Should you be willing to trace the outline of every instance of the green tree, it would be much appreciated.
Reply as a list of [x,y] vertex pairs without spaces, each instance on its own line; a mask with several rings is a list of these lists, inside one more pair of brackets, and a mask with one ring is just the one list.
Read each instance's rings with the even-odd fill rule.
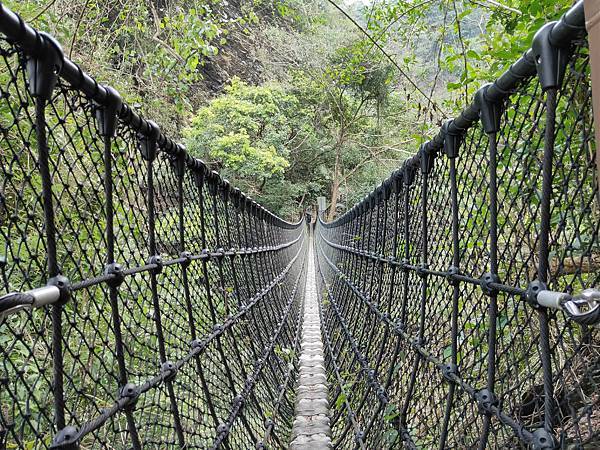
[[191,125],[185,132],[188,148],[192,154],[206,160],[212,168],[243,182],[251,194],[255,195],[260,192],[269,178],[282,175],[285,169],[289,166],[287,144],[290,132],[287,117],[296,103],[296,99],[277,87],[263,86],[256,87],[247,85],[235,78],[226,89],[224,95],[215,98],[205,107],[201,108],[192,120]]
[[188,128],[184,131],[185,141],[191,154],[205,160],[211,168],[219,171],[236,185],[275,211],[285,216],[295,216],[299,206],[314,198],[320,192],[319,187],[313,186],[310,179],[302,180],[300,172],[305,172],[303,167],[311,162],[305,153],[313,151],[317,141],[312,128],[306,119],[307,115],[297,97],[279,84],[267,84],[259,86],[251,86],[235,78],[226,88],[224,94],[210,101],[207,106],[200,108]]
[[367,145],[375,142],[368,137],[377,135],[378,116],[385,104],[389,94],[389,85],[392,79],[392,70],[373,54],[369,54],[369,43],[363,39],[340,49],[334,55],[319,81],[320,87],[326,94],[323,105],[327,117],[323,123],[332,137],[334,160],[330,194],[331,202],[328,215],[329,221],[335,217],[340,196],[340,187],[347,179],[346,172],[362,165],[359,155],[367,153],[368,159],[371,155],[355,144],[359,142]]

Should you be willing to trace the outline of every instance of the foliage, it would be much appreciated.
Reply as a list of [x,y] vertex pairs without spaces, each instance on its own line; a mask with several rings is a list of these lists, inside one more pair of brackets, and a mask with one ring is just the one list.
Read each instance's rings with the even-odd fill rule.
[[[10,0],[4,3],[24,16],[25,20],[56,35],[69,55],[102,82],[109,81],[128,102],[155,120],[177,140],[182,129],[189,152],[205,161],[269,209],[286,218],[297,218],[302,210],[315,204],[317,195],[330,198],[330,219],[359,200],[426,141],[444,118],[453,117],[481,84],[497,76],[529,46],[534,33],[543,23],[560,15],[572,2],[564,0],[506,0],[501,3],[477,3],[465,0],[375,2],[352,12],[382,48],[386,49],[398,67],[381,54],[374,44],[334,10],[318,0],[241,1],[233,5],[224,0],[122,1]],[[69,118],[53,132],[62,146],[62,156],[80,160],[76,173],[56,173],[66,187],[55,187],[58,199],[73,185],[83,186],[61,222],[90,225],[64,232],[62,239],[73,244],[65,249],[63,271],[77,275],[99,267],[98,261],[83,257],[102,241],[106,218],[99,216],[102,175],[89,169],[101,167],[100,143],[92,143],[91,131]],[[14,210],[25,227],[12,236],[0,229],[0,261],[20,259],[37,262],[28,273],[11,274],[12,289],[21,289],[21,284],[42,285],[44,244],[33,229],[41,219],[42,209],[30,213],[15,201],[20,196],[34,198],[41,189],[33,154],[28,150],[0,153],[0,163],[14,167],[0,198],[0,223]],[[563,247],[576,250],[579,258],[598,253],[593,221],[565,231]],[[537,151],[519,141],[499,149],[501,167],[512,167],[516,158],[523,161],[521,170],[534,173]],[[32,130],[11,127],[20,96],[12,94],[0,106],[0,120],[8,147]],[[147,235],[144,223],[117,201],[117,222],[130,223],[126,238],[141,241]],[[462,323],[469,345],[485,352],[488,324],[475,320]],[[124,155],[137,154],[135,146],[116,145],[116,168],[124,173],[130,162]],[[573,165],[567,154],[557,165],[557,178],[561,177],[572,198],[579,188],[560,168]],[[536,186],[511,184],[499,186],[500,196],[516,198]],[[525,257],[536,252],[534,239],[526,235],[518,244],[500,241],[501,246],[518,245]],[[178,217],[167,209],[157,220],[158,229],[172,230]],[[573,129],[580,109],[559,112],[566,130]],[[467,216],[463,227],[481,230],[486,224],[484,215]],[[460,178],[460,186],[471,186],[484,164]],[[483,195],[471,200],[468,206],[485,212],[487,200]],[[465,251],[485,247],[485,241],[475,237],[465,242]],[[539,197],[523,197],[522,211],[538,207]],[[557,208],[551,218],[553,227],[568,220],[566,214]],[[292,348],[277,348],[277,354],[287,363],[294,357]],[[395,404],[389,404],[384,419],[391,423],[398,414]],[[499,337],[508,331],[506,314],[498,316]],[[525,228],[538,219],[521,212],[518,222]],[[144,183],[131,174],[122,189]],[[3,89],[11,83],[9,70],[0,74]],[[499,225],[506,228],[515,217],[500,215]],[[160,247],[164,254],[175,248],[166,238]],[[348,399],[342,392],[334,403],[339,410]],[[399,437],[393,429],[386,437],[391,447]],[[196,215],[190,214],[184,228],[193,230]],[[226,304],[216,307],[220,317],[229,314]],[[76,241],[89,242],[90,248],[74,248]],[[448,344],[441,355],[448,360],[452,349]],[[72,149],[90,149],[82,158]],[[228,298],[234,288],[226,286],[223,298]],[[529,121],[522,129],[544,125]],[[48,317],[36,316],[33,320],[44,322]],[[416,92],[412,83],[419,85],[423,93]],[[26,371],[36,371],[36,366],[29,364]],[[151,312],[146,303],[143,317]],[[467,357],[458,351],[457,360]]]
[[234,174],[239,177],[252,179],[259,184],[264,184],[265,180],[280,174],[290,165],[285,157],[287,152],[286,145],[292,131],[288,126],[288,120],[297,105],[296,99],[279,88],[266,86],[253,87],[234,79],[223,95],[212,100],[208,106],[201,108],[193,120],[187,134],[188,148],[192,154],[210,161],[216,170],[220,170],[225,174]]
[[207,161],[212,168],[218,170],[265,205],[286,216],[296,216],[300,206],[314,204],[317,196],[337,192],[332,211],[336,209],[341,184],[348,181],[348,176],[357,172],[362,173],[370,159],[367,155],[384,152],[373,149],[381,140],[379,136],[380,114],[387,104],[391,70],[379,60],[367,54],[365,43],[359,40],[337,50],[328,56],[328,65],[319,73],[297,69],[291,76],[291,86],[280,82],[253,87],[234,78],[221,96],[211,100],[207,106],[199,109],[185,133],[187,146],[191,153]]
[[235,7],[223,0],[185,0],[175,1],[155,0],[147,2],[124,0],[117,2],[106,0],[88,0],[75,2],[64,0],[10,0],[4,3],[34,26],[51,32],[62,43],[65,53],[100,80],[111,83],[127,100],[159,123],[166,130],[176,135],[184,124],[187,114],[205,99],[208,93],[202,86],[207,73],[211,73],[212,62],[220,57],[221,50],[229,46],[232,33],[246,30],[258,21],[254,8]]
[[[129,102],[154,119],[176,139],[183,129],[189,149],[264,204],[287,217],[296,217],[301,209],[314,204],[320,194],[331,200],[330,218],[360,198],[436,132],[442,121],[455,115],[469,101],[477,88],[503,72],[528,46],[539,25],[560,15],[572,3],[567,0],[513,0],[473,2],[469,0],[358,2],[339,3],[371,36],[371,40],[325,0],[244,0],[232,3],[222,0],[155,0],[150,2],[93,0],[70,2],[63,0],[10,0],[6,3],[34,25],[50,30],[64,45],[66,52],[101,80],[110,80]],[[387,60],[378,47],[384,48],[393,61]]]
[[301,181],[287,170],[298,171],[298,166],[303,164],[301,149],[308,141],[315,142],[315,138],[299,113],[300,103],[297,97],[277,84],[250,86],[235,78],[222,95],[214,99],[205,107],[201,108],[191,121],[191,125],[184,133],[187,146],[191,154],[204,160],[214,169],[218,170],[238,187],[259,198],[261,202],[286,215],[295,213],[296,209],[289,205],[290,199],[301,198],[308,188],[320,190],[318,186],[310,186],[310,180]]
[[[556,19],[572,5],[571,0],[504,0],[500,2],[475,2],[468,0],[444,0],[436,2],[426,0],[410,2],[386,2],[365,8],[368,28],[383,44],[387,44],[401,56],[400,63],[425,88],[434,92],[438,86],[438,81],[446,82],[442,85],[452,93],[443,102],[447,113],[451,114],[462,108],[479,86],[494,79],[503,72],[530,47],[534,34],[543,24]],[[440,89],[437,96],[444,96],[444,92]]]

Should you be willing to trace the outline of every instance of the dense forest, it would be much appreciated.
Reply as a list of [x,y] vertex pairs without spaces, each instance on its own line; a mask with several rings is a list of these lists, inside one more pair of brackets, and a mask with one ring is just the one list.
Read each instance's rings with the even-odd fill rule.
[[299,211],[314,204],[316,196],[325,196],[330,202],[329,218],[355,203],[417,149],[443,121],[461,109],[480,85],[494,78],[526,49],[539,26],[568,8],[571,1],[487,0],[389,1],[329,3],[323,0],[219,0],[87,1],[45,0],[12,0],[5,3],[34,26],[50,31],[65,45],[64,52],[101,81],[109,81],[128,101],[186,145],[188,149],[267,207],[285,217],[296,217]]
[[[588,44],[577,25],[570,24],[564,79],[546,87],[535,74],[541,55],[531,51],[504,82],[480,91],[526,52],[539,28],[571,8],[572,0],[6,0],[0,6],[0,448],[98,448],[228,448],[285,448],[292,440],[304,382],[300,370],[304,329],[323,339],[323,395],[334,448],[447,448],[522,448],[538,439],[559,439],[563,449],[598,444],[600,356],[596,338],[600,313],[598,149],[594,137]],[[24,22],[57,38],[65,54],[94,78],[86,81],[76,66],[65,65],[48,37],[26,29]],[[302,214],[315,208],[318,197],[327,199],[326,220],[307,227]],[[468,113],[451,125],[447,122],[474,101]],[[40,70],[51,83],[32,83]],[[303,323],[305,311],[312,313],[312,330]]]

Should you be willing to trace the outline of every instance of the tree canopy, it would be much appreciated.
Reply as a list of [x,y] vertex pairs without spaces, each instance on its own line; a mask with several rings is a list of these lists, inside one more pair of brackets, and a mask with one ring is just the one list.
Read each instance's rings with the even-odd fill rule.
[[182,138],[191,152],[240,186],[267,207],[288,218],[296,217],[303,209],[314,204],[316,196],[328,197],[330,219],[359,199],[431,136],[442,121],[455,115],[469,101],[478,87],[496,77],[527,48],[537,28],[570,7],[570,0],[410,0],[337,1],[331,0],[182,0],[120,1],[10,0],[5,3],[33,25],[51,31],[65,46],[65,52],[100,80],[110,80],[128,102],[159,123],[176,138]]

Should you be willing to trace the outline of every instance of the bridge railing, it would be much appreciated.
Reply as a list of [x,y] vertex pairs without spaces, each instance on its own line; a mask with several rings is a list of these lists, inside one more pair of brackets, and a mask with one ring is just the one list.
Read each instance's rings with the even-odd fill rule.
[[305,232],[301,223],[289,223],[273,215],[217,175],[162,133],[157,125],[140,117],[113,89],[100,85],[66,57],[54,39],[27,26],[13,13],[0,4],[0,448],[219,448],[249,448],[262,443],[280,447],[288,441],[294,410],[293,383],[296,376],[303,296]]
[[600,317],[600,200],[597,166],[598,150],[594,139],[588,54],[581,1],[558,22],[542,27],[529,51],[500,78],[478,92],[473,103],[460,116],[444,125],[439,134],[366,198],[332,223],[319,222],[316,233],[317,269],[326,360],[330,385],[331,423],[335,448],[522,448],[594,448],[600,445],[600,348],[596,324]]

